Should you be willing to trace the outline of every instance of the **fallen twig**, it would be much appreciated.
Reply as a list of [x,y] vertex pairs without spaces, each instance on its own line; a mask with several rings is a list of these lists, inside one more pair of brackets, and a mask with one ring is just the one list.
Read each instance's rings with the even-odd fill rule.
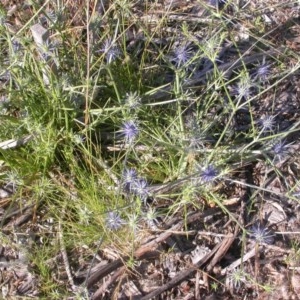
[[93,295],[91,299],[94,300],[103,299],[103,295],[108,287],[117,280],[119,276],[120,276],[125,272],[126,268],[124,265],[122,268],[121,268],[112,275],[108,281],[107,281],[102,285],[99,288]]
[[223,247],[224,242],[227,243],[226,239],[223,240],[223,241],[219,243],[213,248],[211,252],[210,252],[205,256],[195,265],[193,265],[189,268],[180,272],[178,275],[168,282],[157,289],[149,293],[140,299],[141,300],[145,300],[150,299],[159,295],[165,291],[170,289],[177,285],[195,272],[197,271],[197,269],[201,267],[208,262],[208,260],[212,258],[214,254],[218,252],[219,249]]
[[189,268],[181,272],[174,278],[164,285],[142,297],[141,300],[145,300],[150,299],[159,295],[165,291],[170,289],[178,284],[188,277],[192,275],[196,270],[204,265],[212,258],[211,262],[207,267],[208,271],[212,269],[219,260],[226,254],[237,235],[240,227],[236,223],[234,234],[230,237],[225,239],[221,242],[216,245],[213,249],[196,264]]

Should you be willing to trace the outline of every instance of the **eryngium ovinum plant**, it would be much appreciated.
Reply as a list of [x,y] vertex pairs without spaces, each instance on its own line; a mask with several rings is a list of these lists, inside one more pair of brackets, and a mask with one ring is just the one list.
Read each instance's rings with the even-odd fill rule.
[[[254,114],[252,104],[269,88],[275,63],[270,64],[267,58],[251,65],[242,65],[228,76],[219,66],[227,62],[226,49],[230,40],[237,53],[241,51],[228,34],[224,25],[210,28],[205,35],[194,34],[188,24],[178,28],[179,33],[157,43],[155,32],[162,32],[162,21],[151,34],[139,23],[144,35],[137,42],[128,40],[127,24],[131,24],[132,4],[128,2],[124,10],[115,11],[113,7],[105,16],[105,22],[98,22],[95,15],[81,24],[88,31],[84,37],[75,31],[67,17],[53,7],[46,17],[53,33],[49,55],[58,68],[58,74],[52,73],[34,45],[24,34],[30,30],[25,26],[20,32],[17,46],[15,37],[6,30],[7,20],[0,15],[1,36],[5,42],[0,45],[3,57],[8,55],[8,60],[1,62],[1,77],[6,93],[1,104],[1,139],[20,138],[30,134],[32,138],[26,146],[4,153],[1,166],[2,182],[15,193],[26,190],[22,195],[29,204],[38,207],[45,205],[45,218],[50,217],[60,224],[69,249],[87,245],[97,252],[96,241],[103,241],[103,245],[112,244],[119,253],[132,253],[140,236],[136,234],[146,228],[155,230],[161,226],[158,220],[171,219],[176,215],[186,219],[191,212],[204,209],[208,206],[221,206],[223,213],[228,213],[224,205],[227,189],[235,184],[244,189],[245,184],[236,178],[245,164],[249,164],[269,158],[271,167],[286,159],[290,153],[289,139],[278,130],[276,113],[269,111],[259,115]],[[234,124],[240,111],[247,115],[245,130],[240,133]],[[228,1],[211,1],[211,6],[226,7]],[[43,193],[37,187],[43,180],[48,193]],[[233,278],[240,278],[243,282],[245,275],[239,274]],[[46,85],[44,79],[44,72],[50,80]],[[117,1],[116,7],[127,1]],[[126,235],[128,227],[131,234]],[[116,18],[109,19],[114,13]],[[197,82],[194,87],[190,82]]]

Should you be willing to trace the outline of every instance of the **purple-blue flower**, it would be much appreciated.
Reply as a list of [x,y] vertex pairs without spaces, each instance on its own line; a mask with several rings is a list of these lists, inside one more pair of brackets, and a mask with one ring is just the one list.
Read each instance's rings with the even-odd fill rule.
[[125,190],[129,192],[132,190],[132,186],[137,179],[138,179],[136,170],[131,168],[132,169],[125,169],[123,173],[123,177],[122,179],[123,185]]
[[233,92],[237,97],[246,99],[250,97],[251,95],[251,88],[254,86],[248,77],[246,78],[242,78],[233,89]]
[[274,235],[271,230],[264,226],[260,223],[256,223],[258,224],[253,225],[249,233],[250,237],[254,239],[256,243],[261,244],[263,243],[268,244],[273,244],[274,242]]
[[125,223],[125,221],[120,217],[119,213],[112,211],[113,212],[109,212],[106,217],[106,225],[109,229],[113,231],[117,230],[122,227]]
[[145,204],[147,200],[150,194],[148,188],[148,184],[146,180],[147,179],[142,178],[138,178],[138,179],[134,181],[131,187],[134,194],[138,196]]
[[259,125],[261,126],[262,131],[272,131],[274,127],[276,122],[275,121],[275,116],[269,115],[265,115],[267,116],[263,116],[259,121]]
[[120,131],[119,132],[123,135],[126,142],[131,143],[132,143],[139,133],[139,129],[137,125],[134,120],[130,120],[123,123]]
[[181,45],[177,47],[174,51],[173,57],[172,57],[171,61],[175,63],[176,67],[180,67],[186,64],[192,57],[192,50],[186,43],[185,45]]
[[212,165],[208,165],[202,172],[201,175],[200,175],[203,182],[208,183],[213,182],[219,174],[218,170]]
[[281,140],[279,141],[273,145],[271,150],[274,155],[274,158],[280,161],[287,155],[289,154],[288,147],[292,144],[286,144],[286,142],[285,140]]
[[254,74],[256,78],[260,81],[264,83],[264,82],[268,81],[268,78],[271,72],[270,67],[270,65],[265,63],[261,63],[257,68]]
[[103,43],[103,46],[99,51],[104,53],[106,61],[108,64],[112,62],[119,57],[120,57],[121,53],[120,49],[118,47],[115,43],[111,38],[107,38]]

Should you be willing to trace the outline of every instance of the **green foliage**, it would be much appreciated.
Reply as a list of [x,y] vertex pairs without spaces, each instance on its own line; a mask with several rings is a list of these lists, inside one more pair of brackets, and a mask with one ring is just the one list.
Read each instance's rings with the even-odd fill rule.
[[[32,4],[33,18],[16,32],[5,31],[8,25],[6,11],[0,6],[0,75],[2,83],[0,89],[1,141],[13,140],[20,141],[17,147],[0,148],[1,183],[10,185],[45,215],[54,219],[56,224],[61,224],[68,250],[87,244],[96,252],[94,243],[103,237],[104,245],[111,244],[121,253],[131,255],[126,265],[133,269],[136,263],[132,254],[140,241],[137,232],[147,228],[145,219],[156,220],[157,214],[151,219],[147,213],[155,211],[156,200],[164,206],[162,218],[180,216],[186,219],[190,211],[212,206],[219,206],[226,216],[243,228],[237,218],[224,204],[229,195],[230,183],[254,189],[256,193],[273,192],[263,187],[243,184],[238,178],[242,167],[262,161],[275,171],[279,178],[284,177],[276,168],[277,158],[282,159],[289,152],[282,146],[282,153],[274,153],[272,146],[275,141],[281,141],[294,131],[299,130],[299,124],[284,130],[279,129],[275,112],[271,117],[271,125],[266,128],[256,110],[255,100],[261,100],[270,89],[275,90],[284,78],[297,72],[300,65],[298,59],[292,69],[286,66],[284,56],[275,59],[275,53],[264,55],[272,61],[271,72],[264,75],[265,82],[256,79],[262,74],[255,74],[257,60],[246,64],[247,51],[259,53],[265,28],[259,16],[254,23],[259,26],[254,33],[248,32],[253,42],[248,49],[235,36],[234,22],[220,10],[210,14],[214,24],[208,24],[201,35],[195,34],[199,25],[192,26],[189,22],[174,27],[178,35],[169,35],[164,29],[168,24],[167,13],[154,25],[135,18],[132,1],[116,1],[102,15],[92,10],[75,25],[70,13],[52,1],[53,16],[43,7]],[[41,293],[53,299],[59,299],[68,290],[53,280],[49,267],[45,262],[60,250],[49,242],[40,249],[36,247],[31,258],[41,278]],[[42,14],[50,32],[51,44],[44,45],[42,50],[31,38],[30,27]],[[134,138],[125,140],[122,125],[127,121],[137,124]],[[107,213],[117,212],[121,226],[108,226]],[[123,171],[133,168],[138,176],[124,185]],[[131,38],[131,28],[135,22],[142,32],[141,37]],[[204,169],[214,165],[218,170],[211,181]],[[276,68],[285,68],[283,75],[275,75]],[[26,135],[31,137],[24,145],[20,142]],[[230,48],[229,59],[225,56],[226,47]],[[277,47],[267,44],[270,51]],[[219,284],[213,283],[212,288],[217,289]],[[16,50],[16,41],[21,48]]]

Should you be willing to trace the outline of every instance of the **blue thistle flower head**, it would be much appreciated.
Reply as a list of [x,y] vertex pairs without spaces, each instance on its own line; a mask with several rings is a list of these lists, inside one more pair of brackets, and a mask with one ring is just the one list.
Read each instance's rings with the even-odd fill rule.
[[132,190],[132,187],[134,183],[138,178],[136,170],[131,168],[132,169],[125,169],[123,173],[123,185],[125,190],[129,192]]
[[274,242],[274,235],[271,230],[264,226],[260,223],[257,223],[251,227],[250,233],[250,237],[254,239],[256,243],[261,244],[265,243],[266,244],[273,244]]
[[253,85],[248,75],[244,76],[241,79],[233,89],[233,94],[238,97],[241,98],[247,99],[250,98],[252,92],[251,90],[253,86]]
[[110,230],[115,231],[121,228],[125,223],[125,222],[120,216],[118,212],[112,211],[113,212],[109,212],[106,217],[106,225]]
[[201,176],[202,181],[206,183],[210,183],[214,181],[219,174],[218,170],[212,165],[208,165],[202,172],[200,176]]
[[258,66],[257,66],[256,70],[254,74],[256,79],[257,79],[263,83],[267,82],[268,80],[268,78],[271,72],[271,66],[268,64],[264,62],[263,63]]
[[117,45],[116,44],[111,38],[107,38],[103,43],[103,46],[99,51],[104,53],[106,61],[109,64],[121,56],[121,52]]
[[269,115],[265,115],[259,120],[259,124],[261,128],[261,130],[265,132],[266,131],[271,131],[273,130],[276,123],[275,118],[275,116]]
[[139,129],[137,125],[134,120],[130,120],[123,123],[120,132],[124,138],[126,142],[131,143],[133,142],[139,133]]
[[175,66],[179,68],[186,64],[192,57],[192,51],[191,46],[190,48],[188,44],[184,44],[177,47],[174,51],[171,61],[175,63]]
[[20,42],[14,39],[12,42],[13,51],[16,53],[17,52],[22,49],[22,46]]
[[282,161],[283,158],[289,154],[288,147],[292,144],[287,144],[285,140],[281,140],[273,144],[271,151],[274,156],[274,158],[280,161]]
[[150,195],[148,188],[148,184],[146,179],[142,178],[138,178],[138,179],[134,181],[131,187],[134,194],[138,196],[144,204],[146,203],[147,199]]

